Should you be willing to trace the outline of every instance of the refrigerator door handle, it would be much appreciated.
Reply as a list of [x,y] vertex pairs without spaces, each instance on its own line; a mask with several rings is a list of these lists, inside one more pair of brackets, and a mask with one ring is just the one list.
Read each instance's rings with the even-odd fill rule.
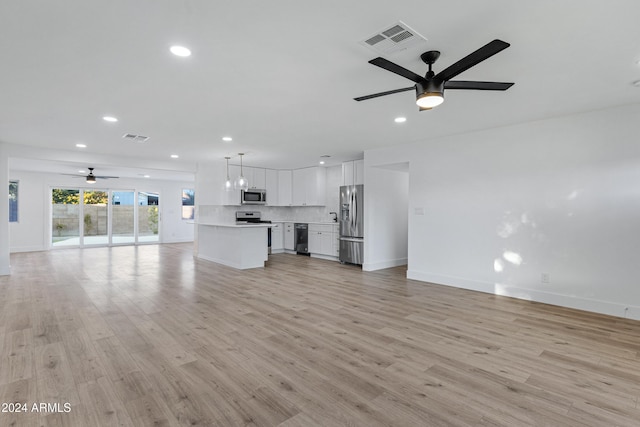
[[354,227],[355,223],[355,198],[354,193],[355,192],[351,191],[350,196],[350,219],[351,227]]
[[340,241],[357,242],[363,242],[363,238],[344,237],[343,237],[340,237],[339,239]]
[[353,225],[355,229],[358,225],[358,205],[356,192],[355,187],[353,193],[354,204]]

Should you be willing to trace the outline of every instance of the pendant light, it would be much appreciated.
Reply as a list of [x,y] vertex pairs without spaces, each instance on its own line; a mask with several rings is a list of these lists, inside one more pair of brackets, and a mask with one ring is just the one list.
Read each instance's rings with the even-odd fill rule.
[[243,176],[243,167],[242,160],[244,153],[237,153],[240,157],[240,173],[239,177],[235,180],[234,186],[236,190],[247,190],[249,187],[247,179]]
[[230,181],[229,172],[229,163],[230,157],[225,157],[226,161],[226,174],[225,189],[226,191],[230,191],[233,189],[233,185],[231,179]]

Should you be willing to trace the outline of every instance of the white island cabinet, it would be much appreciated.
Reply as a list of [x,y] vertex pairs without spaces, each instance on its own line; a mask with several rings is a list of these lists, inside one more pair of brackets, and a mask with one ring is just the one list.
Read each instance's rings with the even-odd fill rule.
[[197,239],[197,257],[203,259],[239,269],[246,269],[263,267],[268,258],[268,229],[272,224],[243,224],[239,225],[233,224],[197,223],[198,228]]

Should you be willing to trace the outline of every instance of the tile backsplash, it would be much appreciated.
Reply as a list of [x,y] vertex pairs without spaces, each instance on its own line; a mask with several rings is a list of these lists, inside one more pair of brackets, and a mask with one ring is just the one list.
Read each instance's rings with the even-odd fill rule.
[[327,222],[332,221],[333,217],[329,212],[337,212],[337,203],[336,206],[307,206],[291,207],[249,206],[231,206],[209,205],[201,205],[197,207],[197,220],[224,223],[235,223],[235,215],[237,211],[259,211],[263,220],[279,221],[306,222]]

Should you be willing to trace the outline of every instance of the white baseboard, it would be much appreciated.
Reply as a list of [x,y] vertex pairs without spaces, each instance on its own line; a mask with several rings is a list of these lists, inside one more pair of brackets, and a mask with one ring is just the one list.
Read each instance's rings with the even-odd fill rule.
[[363,271],[372,271],[389,268],[395,267],[407,264],[407,258],[401,258],[399,259],[387,260],[378,262],[370,263],[364,263],[362,267],[363,267]]
[[10,253],[16,253],[33,252],[37,252],[44,251],[48,250],[48,248],[41,246],[25,246],[23,247],[14,247],[10,248]]
[[316,258],[333,261],[339,261],[338,257],[319,254],[313,254],[313,253],[309,255],[313,258]]
[[184,239],[173,239],[164,241],[161,243],[193,243],[195,239],[191,238],[191,239],[186,238]]
[[595,300],[519,287],[500,284],[476,281],[458,277],[448,276],[413,270],[407,270],[407,278],[410,279],[439,285],[448,286],[525,300],[570,308],[619,317],[640,320],[640,306]]

